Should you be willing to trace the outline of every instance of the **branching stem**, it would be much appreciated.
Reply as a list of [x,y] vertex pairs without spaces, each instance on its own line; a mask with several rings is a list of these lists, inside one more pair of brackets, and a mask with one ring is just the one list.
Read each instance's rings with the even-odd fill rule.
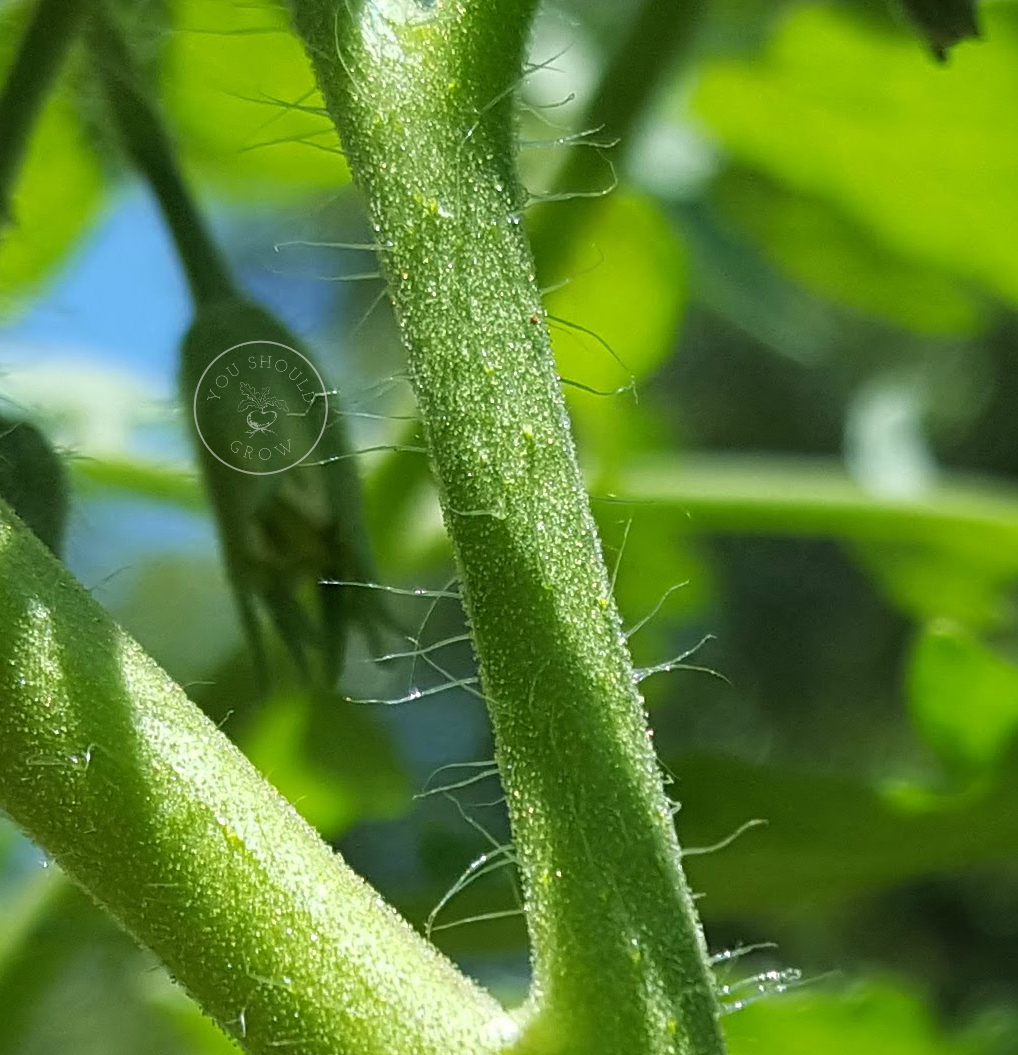
[[532,257],[519,220],[524,197],[515,169],[514,97],[534,0],[440,0],[428,6],[409,0],[292,0],[291,6],[378,235],[390,290],[406,347],[448,529],[456,554],[508,799],[534,957],[536,1014],[525,1051],[611,1055],[716,1055],[723,1051],[714,986],[628,652],[583,484],[550,349]]

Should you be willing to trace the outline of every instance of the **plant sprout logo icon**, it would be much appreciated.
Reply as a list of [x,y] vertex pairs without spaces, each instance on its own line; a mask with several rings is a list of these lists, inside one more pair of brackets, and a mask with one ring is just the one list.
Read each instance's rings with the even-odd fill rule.
[[[249,411],[246,420],[249,429],[247,436],[263,433],[273,433],[271,426],[277,419],[276,411],[268,408],[277,407],[285,413],[289,410],[285,400],[271,397],[268,385],[258,392],[251,385],[241,381],[240,390],[243,397],[237,408],[238,412]],[[262,416],[260,421],[255,416],[256,412]]]
[[299,350],[272,340],[255,340],[234,345],[212,359],[202,373],[194,393],[193,412],[197,434],[209,455],[227,467],[253,476],[282,472],[305,461],[323,436],[329,413],[329,392],[313,362]]

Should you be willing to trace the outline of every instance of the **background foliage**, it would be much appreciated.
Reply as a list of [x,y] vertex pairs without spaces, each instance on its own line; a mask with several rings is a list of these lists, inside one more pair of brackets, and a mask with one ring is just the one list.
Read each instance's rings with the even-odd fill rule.
[[[722,673],[661,672],[646,684],[659,753],[674,777],[683,845],[707,848],[755,817],[767,820],[723,850],[687,860],[713,949],[775,943],[718,967],[732,1003],[752,1003],[725,1020],[734,1053],[1006,1054],[1018,1051],[1018,661],[1014,583],[1018,574],[1018,320],[1018,126],[1018,4],[985,3],[982,42],[962,44],[940,68],[881,4],[712,0],[698,26],[692,51],[617,152],[619,187],[589,210],[555,266],[568,283],[548,292],[559,360],[573,415],[624,613],[633,625],[636,662],[652,667],[705,641],[689,661]],[[470,971],[511,1001],[526,989],[524,934],[508,872],[485,875],[430,917],[470,860],[507,835],[494,778],[421,799],[421,791],[485,771],[436,769],[491,758],[484,707],[462,687],[394,707],[312,703],[295,688],[258,700],[173,397],[176,345],[187,323],[186,290],[150,201],[125,172],[99,116],[86,65],[75,56],[44,113],[15,200],[17,223],[0,250],[2,414],[28,416],[65,452],[74,496],[66,557],[72,570],[366,877]],[[412,408],[397,339],[375,281],[357,253],[306,244],[366,240],[332,127],[315,113],[311,74],[278,6],[261,0],[150,0],[138,23],[183,162],[244,285],[310,341],[344,395],[360,446],[404,445]],[[0,842],[0,1052],[200,1055],[232,1049],[173,988],[170,982],[7,826]],[[535,194],[552,187],[565,146],[626,22],[625,5],[561,0],[543,11],[523,92],[523,173]],[[388,450],[363,459],[380,578],[398,587],[441,586],[450,578],[448,553],[419,453]],[[473,674],[467,646],[449,645],[437,671],[421,659],[372,664],[363,641],[345,677],[350,698],[395,698]],[[408,599],[396,614],[428,644],[463,633],[457,605]],[[9,59],[28,5],[0,3],[0,70]],[[775,970],[799,967],[807,983],[777,996]],[[554,244],[558,204],[534,219]]]

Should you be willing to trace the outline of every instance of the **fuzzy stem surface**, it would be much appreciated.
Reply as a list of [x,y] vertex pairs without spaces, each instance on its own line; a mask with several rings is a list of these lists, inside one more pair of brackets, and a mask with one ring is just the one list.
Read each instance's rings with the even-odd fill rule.
[[527,199],[516,174],[514,106],[534,0],[438,0],[429,6],[409,0],[290,1],[295,19],[370,211],[413,378],[495,732],[497,757],[508,800],[533,950],[536,1015],[522,1051],[610,1055],[719,1055],[723,1050],[714,985],[639,692],[583,484],[552,356],[531,254],[521,221]]
[[0,806],[133,936],[158,954],[180,984],[251,1055],[277,1055],[282,1048],[297,1055],[489,1055],[517,1032],[508,1016],[410,927],[332,851],[138,645],[116,624],[0,499]]

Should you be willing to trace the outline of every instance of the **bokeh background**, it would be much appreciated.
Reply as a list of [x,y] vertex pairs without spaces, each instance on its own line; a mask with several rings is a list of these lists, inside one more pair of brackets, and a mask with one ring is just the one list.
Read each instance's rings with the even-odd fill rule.
[[[734,1055],[1007,1055],[1018,1052],[1018,484],[1018,3],[981,5],[982,41],[963,43],[939,65],[898,12],[881,3],[708,0],[675,4],[681,31],[631,40],[637,8],[598,0],[555,0],[542,8],[522,89],[521,161],[555,346],[619,599],[641,667],[666,666],[644,684],[683,842],[692,852],[686,861],[731,1010],[725,1021]],[[33,421],[63,453],[73,494],[65,558],[72,570],[364,875],[457,961],[510,1002],[526,992],[528,959],[512,873],[503,869],[460,884],[469,863],[507,836],[497,780],[481,776],[492,751],[483,704],[464,686],[395,705],[313,705],[295,688],[261,699],[246,656],[175,390],[176,354],[192,308],[172,246],[148,192],[124,170],[81,57],[73,57],[38,127],[15,201],[18,224],[0,244],[0,413]],[[181,159],[217,237],[244,286],[315,349],[367,454],[360,463],[381,582],[399,587],[444,587],[453,573],[423,457],[411,451],[413,406],[397,337],[370,254],[306,244],[365,240],[364,218],[330,125],[290,104],[315,101],[307,64],[277,5],[260,0],[178,0],[140,4],[139,35]],[[204,1055],[233,1050],[166,977],[0,818],[0,1055]],[[353,700],[398,698],[472,677],[470,648],[455,643],[423,659],[373,663],[366,642],[355,642],[342,689]],[[456,602],[402,601],[397,613],[423,647],[464,631]],[[0,0],[0,72],[9,61],[30,5]]]

